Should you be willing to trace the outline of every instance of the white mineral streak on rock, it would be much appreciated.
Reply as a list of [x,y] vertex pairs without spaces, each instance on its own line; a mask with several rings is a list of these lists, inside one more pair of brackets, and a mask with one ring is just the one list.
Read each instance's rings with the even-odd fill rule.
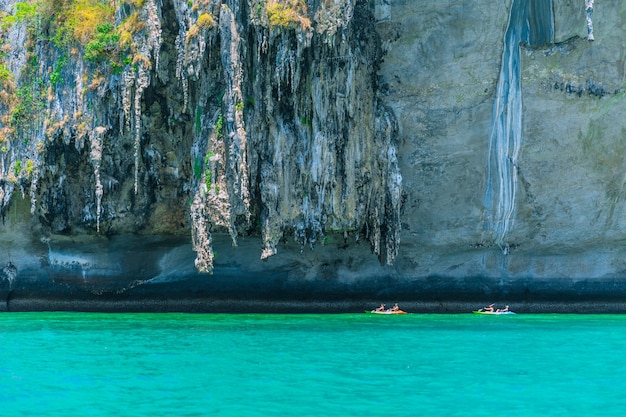
[[17,277],[17,272],[18,272],[17,268],[13,262],[9,261],[4,267],[1,274],[0,275],[1,276],[3,281],[7,281],[9,284],[9,288],[11,288]]
[[[201,180],[192,203],[192,232],[196,257],[196,267],[203,272],[210,272],[213,267],[213,255],[209,228],[210,224],[228,227],[233,246],[237,246],[237,231],[235,222],[239,216],[244,216],[246,223],[250,222],[249,178],[247,156],[247,137],[243,117],[243,105],[244,101],[242,92],[243,72],[240,54],[241,42],[236,16],[232,8],[222,4],[219,16],[219,24],[221,59],[224,75],[225,91],[222,104],[223,115],[217,114],[213,119],[213,127],[221,130],[213,130],[206,146],[202,147],[202,138],[196,137],[192,153],[195,158],[201,158],[203,170],[201,176]],[[178,51],[177,76],[186,79],[190,76],[199,76],[200,61],[204,52],[204,45],[192,52],[187,48],[191,45],[186,42],[184,46],[184,58],[181,59],[181,50]],[[198,149],[206,149],[202,154]]]
[[[235,224],[236,216],[243,215],[248,223],[250,219],[250,205],[249,182],[247,155],[247,137],[243,117],[243,105],[244,101],[242,92],[243,72],[240,54],[240,45],[241,41],[237,21],[233,12],[229,7],[223,5],[220,10],[219,27],[221,38],[221,59],[224,72],[225,92],[223,99],[225,138],[227,190],[231,208],[229,232],[235,246],[237,235]],[[222,133],[217,131],[218,136]]]
[[[231,209],[228,194],[225,190],[227,187],[223,161],[222,156],[224,153],[223,141],[216,141],[213,134],[209,143],[209,150],[205,153],[204,162],[205,169],[201,179],[202,184],[200,188],[203,192],[209,217],[212,224],[229,228],[232,226],[231,217]],[[237,243],[233,242],[234,246]]]
[[31,202],[30,213],[34,214],[36,210],[37,196],[37,189],[40,173],[39,163],[40,164],[39,158],[36,158],[33,162],[34,165],[33,168],[30,180],[29,194],[30,202]]
[[493,241],[500,247],[505,255],[509,252],[509,243],[507,237],[513,225],[517,194],[518,180],[518,160],[522,142],[522,99],[521,76],[521,45],[540,46],[553,42],[554,34],[554,21],[551,2],[536,0],[530,3],[519,0],[513,0],[504,39],[501,66],[493,109],[493,117],[489,141],[487,171],[487,185],[485,195],[485,205],[490,212],[489,227]]
[[127,68],[123,71],[122,76],[121,90],[122,102],[122,107],[123,111],[120,118],[120,131],[123,132],[130,130],[131,115],[132,99],[133,89],[135,82],[135,71]]
[[383,145],[386,146],[387,151],[386,160],[386,183],[384,200],[380,203],[385,205],[385,223],[387,228],[385,242],[385,252],[382,260],[388,265],[391,265],[398,253],[400,244],[400,235],[401,227],[400,216],[402,197],[402,177],[398,162],[396,149],[393,143],[396,128],[394,120],[388,112],[381,109],[380,113],[377,118],[377,127],[376,132],[381,137]]
[[519,0],[513,0],[511,7],[507,29],[505,33],[501,67],[494,104],[492,125],[489,140],[487,175],[487,186],[485,196],[486,207],[491,210],[490,229],[494,242],[507,254],[509,248],[506,240],[507,234],[512,226],[517,188],[517,162],[522,139],[521,59],[520,43],[528,40],[527,22],[524,2]]
[[100,232],[100,223],[103,191],[103,187],[101,182],[100,167],[101,169],[103,146],[103,139],[107,129],[101,126],[97,126],[90,134],[90,160],[94,168],[94,174],[96,182],[95,188],[96,202],[96,216],[97,232]]
[[[211,272],[213,267],[212,261],[213,257],[213,251],[210,245],[211,243],[210,224],[229,228],[231,224],[230,212],[231,213],[229,197],[228,197],[224,166],[222,157],[225,153],[224,141],[219,138],[217,132],[213,130],[208,141],[198,135],[194,139],[192,150],[192,164],[198,164],[202,159],[203,171],[195,186],[195,190],[191,210],[191,225],[194,251],[196,251],[196,266],[200,272]],[[212,119],[213,127],[220,116],[218,112]],[[201,246],[206,244],[210,246]]]
[[585,9],[587,28],[588,36],[588,40],[590,41],[594,41],[593,26],[592,18],[593,14],[593,12],[594,0],[585,0]]
[[[207,48],[207,44],[210,44],[212,38],[210,36],[211,27],[207,27],[203,25],[198,25],[198,19],[200,15],[207,13],[213,17],[211,11],[214,5],[207,2],[196,4],[191,9],[187,2],[174,2],[174,8],[178,22],[178,33],[175,40],[175,45],[177,53],[176,66],[176,77],[179,81],[183,89],[183,108],[187,109],[189,98],[189,94],[188,87],[190,78],[198,81],[203,65],[204,55]],[[206,6],[210,10],[203,10]]]
[[188,85],[188,79],[186,71],[184,70],[185,56],[186,47],[185,46],[184,26],[181,24],[179,33],[175,40],[175,45],[178,53],[177,57],[176,70],[176,77],[181,83],[183,90],[183,108],[187,108],[189,98]]
[[11,182],[5,182],[4,186],[3,187],[3,194],[1,202],[2,204],[2,208],[6,208],[9,204],[15,188],[15,185]]
[[74,68],[75,74],[74,73],[75,90],[74,88],[75,96],[76,107],[82,114],[82,110],[84,105],[84,98],[85,90],[83,82],[84,61],[79,59],[79,64]]
[[134,158],[135,162],[134,173],[134,193],[138,194],[138,177],[141,147],[141,132],[142,128],[141,121],[142,111],[141,106],[144,90],[150,85],[150,71],[158,71],[160,45],[161,47],[161,24],[160,11],[154,0],[147,0],[139,13],[141,21],[145,23],[145,29],[135,34],[133,38],[138,48],[133,61],[135,65],[127,66],[122,75],[122,102],[125,122],[121,123],[121,127],[132,128],[134,137]]
[[211,236],[209,230],[209,225],[204,198],[204,194],[200,186],[195,195],[190,208],[192,231],[192,242],[194,251],[197,253],[194,263],[197,270],[203,273],[212,273],[213,269],[213,251],[211,243]]
[[0,213],[3,213],[6,208],[7,208],[9,204],[14,191],[15,186],[13,182],[9,181],[4,181],[0,187]]
[[138,192],[138,175],[140,159],[141,143],[141,128],[142,130],[141,119],[142,113],[141,104],[143,92],[149,85],[149,74],[143,63],[138,65],[137,76],[135,84],[134,101],[134,115],[135,119],[134,124],[134,158],[135,162],[134,167],[134,191],[136,195]]
[[162,40],[161,37],[162,32],[161,25],[160,9],[156,5],[155,0],[146,0],[141,16],[142,21],[146,23],[146,35],[145,42],[139,50],[147,56],[151,56],[154,63],[155,63],[154,70],[158,72],[159,66],[159,54]]

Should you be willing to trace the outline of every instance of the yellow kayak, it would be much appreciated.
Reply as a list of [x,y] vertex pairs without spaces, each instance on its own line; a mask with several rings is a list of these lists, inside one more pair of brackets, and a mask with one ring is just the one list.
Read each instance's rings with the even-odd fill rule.
[[366,313],[371,314],[389,315],[400,314],[408,314],[408,313],[402,310],[372,310],[370,311],[366,311]]

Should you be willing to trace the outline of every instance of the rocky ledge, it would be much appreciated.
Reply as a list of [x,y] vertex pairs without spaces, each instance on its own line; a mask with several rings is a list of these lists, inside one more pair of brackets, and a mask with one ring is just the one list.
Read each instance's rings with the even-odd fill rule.
[[[403,273],[394,267],[382,266],[373,258],[369,265],[362,261],[364,244],[347,245],[344,241],[326,241],[325,250],[293,250],[276,260],[264,261],[254,256],[262,242],[254,239],[242,241],[236,249],[225,244],[226,249],[216,254],[214,275],[198,273],[193,265],[194,253],[191,243],[182,237],[160,236],[89,237],[81,236],[32,241],[27,251],[16,251],[0,273],[0,311],[40,311],[47,310],[125,312],[214,312],[329,313],[361,312],[383,303],[389,304],[397,302],[407,311],[434,313],[463,313],[493,302],[510,305],[516,312],[601,313],[626,311],[626,281],[620,277],[595,279],[553,277],[540,279],[523,277],[511,278],[458,274],[420,276]],[[501,252],[491,250],[491,256],[501,256]]]

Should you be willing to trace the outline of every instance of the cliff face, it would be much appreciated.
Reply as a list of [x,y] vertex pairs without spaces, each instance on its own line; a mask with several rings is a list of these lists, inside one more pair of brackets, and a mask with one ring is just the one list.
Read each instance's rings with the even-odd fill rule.
[[[388,45],[383,71],[390,83],[387,98],[399,120],[401,169],[408,198],[403,220],[402,248],[409,250],[416,275],[473,276],[502,276],[503,280],[519,278],[594,278],[623,276],[620,236],[624,236],[622,216],[623,157],[622,124],[624,85],[622,51],[624,36],[619,23],[624,7],[616,1],[596,6],[593,12],[595,42],[588,41],[584,1],[553,1],[554,39],[534,44],[522,38],[519,87],[499,94],[500,68],[506,61],[505,45],[511,2],[496,10],[478,2],[472,5],[443,2],[425,8],[408,2],[402,6],[388,8],[385,39],[397,32],[398,40]],[[506,123],[498,125],[496,117],[517,118],[521,128],[512,131],[520,136],[498,147],[489,137]],[[406,68],[409,53],[422,68],[420,72]],[[424,23],[417,32],[405,28],[418,25],[411,18]],[[535,30],[540,30],[542,18],[535,16]],[[502,167],[497,171],[495,157],[501,158]],[[504,107],[504,113],[498,113],[498,106]]]
[[155,298],[194,293],[203,302],[219,295],[231,299],[304,298],[401,296],[406,299],[431,298],[531,297],[532,292],[583,294],[599,282],[621,282],[626,266],[619,253],[626,226],[620,214],[624,209],[624,145],[622,135],[624,72],[621,18],[626,8],[616,1],[604,2],[593,10],[595,42],[589,42],[584,1],[508,1],[498,8],[487,2],[354,0],[138,1],[115,3],[67,0],[63,2],[0,2],[2,12],[0,197],[3,226],[0,232],[2,275],[8,301],[41,297],[104,300],[130,296]]

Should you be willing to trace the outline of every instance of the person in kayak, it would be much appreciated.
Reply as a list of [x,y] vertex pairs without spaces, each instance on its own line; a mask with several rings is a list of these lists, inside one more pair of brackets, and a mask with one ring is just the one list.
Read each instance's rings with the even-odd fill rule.
[[494,304],[490,304],[489,306],[482,309],[482,311],[489,312],[494,312]]
[[502,313],[509,312],[509,307],[507,304],[504,309],[497,309],[496,312]]
[[381,304],[380,307],[376,308],[375,311],[382,312],[386,310],[385,307],[385,305],[383,304]]
[[394,306],[391,310],[392,311],[398,311],[400,310],[398,305],[396,302]]

